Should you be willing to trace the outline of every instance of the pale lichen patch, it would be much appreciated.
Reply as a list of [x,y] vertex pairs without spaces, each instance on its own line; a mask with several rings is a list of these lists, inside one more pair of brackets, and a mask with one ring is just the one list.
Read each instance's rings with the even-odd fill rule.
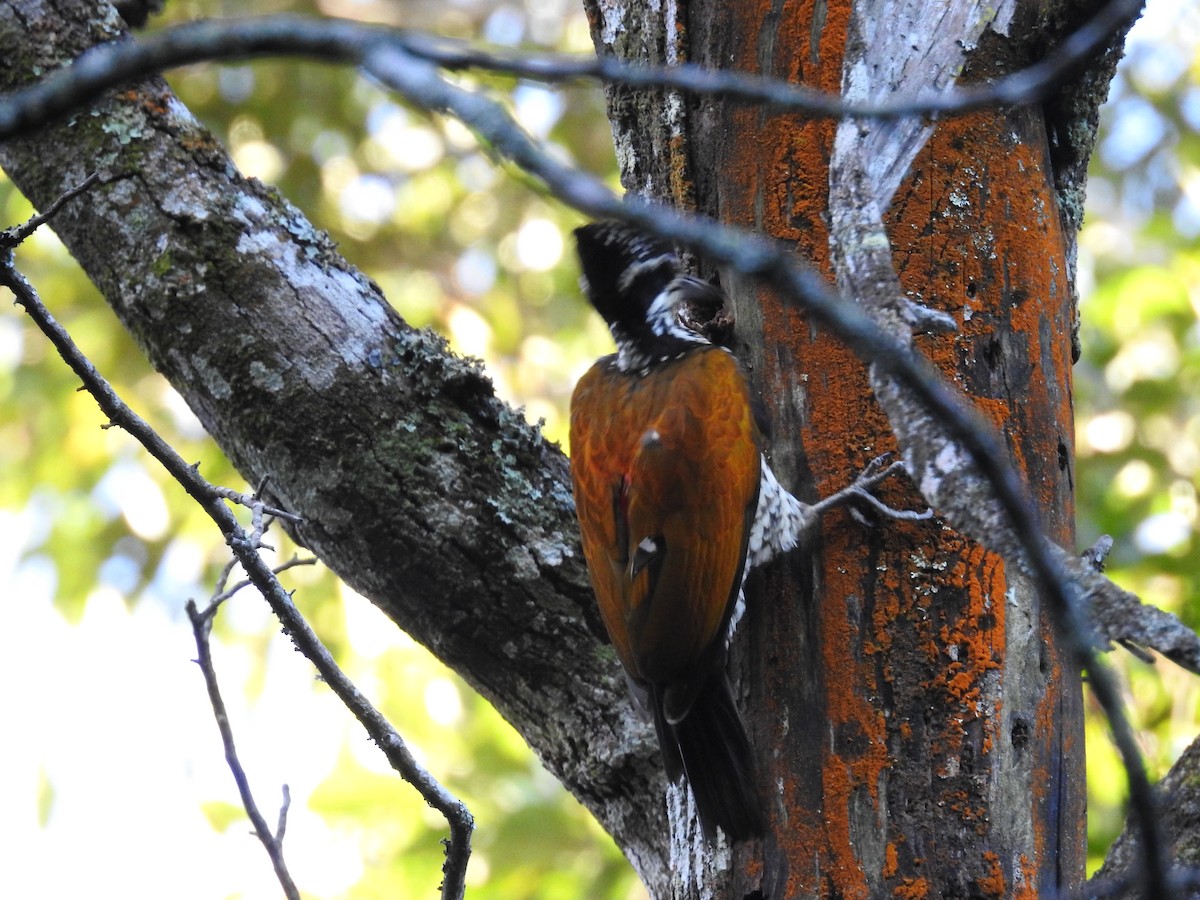
[[249,371],[253,384],[272,393],[281,392],[285,387],[285,381],[280,371],[269,367],[260,360],[252,360],[249,365]]
[[213,398],[220,400],[228,399],[232,394],[232,387],[216,368],[205,358],[194,353],[189,360],[191,369],[195,372],[199,381]]

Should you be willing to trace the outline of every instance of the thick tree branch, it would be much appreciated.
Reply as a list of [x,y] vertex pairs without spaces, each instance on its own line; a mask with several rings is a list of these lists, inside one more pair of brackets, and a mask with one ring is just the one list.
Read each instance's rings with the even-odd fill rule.
[[[1200,884],[1200,739],[1196,739],[1182,754],[1158,785],[1163,799],[1162,833],[1172,868],[1167,878],[1168,885],[1176,897],[1194,897]],[[1137,824],[1131,820],[1108,851],[1103,865],[1088,882],[1082,895],[1089,898],[1116,897],[1132,900],[1154,896],[1144,877],[1144,836]]]
[[[1131,803],[1142,834],[1143,868],[1150,895],[1165,896],[1166,868],[1154,792],[1111,674],[1096,658],[1086,611],[1090,602],[1077,558],[1064,552],[1045,537],[1025,488],[1019,485],[1006,448],[992,438],[989,464],[971,445],[973,438],[932,403],[924,390],[893,367],[876,363],[871,366],[872,388],[889,419],[913,475],[930,503],[959,530],[1002,555],[1017,571],[1027,573],[1050,598],[1049,610],[1072,660],[1088,673],[1092,690],[1108,718],[1129,779]],[[840,291],[859,300],[872,318],[901,345],[912,345],[911,329],[883,218],[902,179],[932,131],[917,118],[890,122],[843,121],[839,127],[830,171],[831,247]],[[967,59],[963,47],[975,45],[990,21],[1011,19],[1016,7],[1011,1],[982,12],[968,3],[956,8],[967,16],[958,23],[921,1],[862,0],[855,6],[842,86],[848,96],[871,98],[901,94],[916,97],[948,90]],[[919,73],[911,70],[909,48],[921,47],[926,57]],[[1073,571],[1064,572],[1063,558],[1073,561]]]
[[1101,640],[1120,644],[1144,661],[1154,662],[1145,650],[1152,649],[1189,671],[1200,675],[1200,637],[1173,614],[1143,602],[1137,595],[1122,589],[1102,574],[1104,559],[1112,545],[1112,539],[1104,535],[1100,544],[1076,558],[1062,550],[1061,561],[1064,569],[1083,586],[1089,607],[1088,614]]

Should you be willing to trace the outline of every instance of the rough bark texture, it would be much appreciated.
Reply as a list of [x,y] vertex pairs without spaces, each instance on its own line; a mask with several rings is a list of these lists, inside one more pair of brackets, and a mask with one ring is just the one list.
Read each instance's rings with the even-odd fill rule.
[[[775,424],[774,468],[806,500],[834,491],[874,454],[900,446],[946,518],[927,525],[865,529],[842,515],[826,521],[822,542],[775,566],[748,591],[750,608],[734,651],[776,833],[763,847],[739,847],[736,860],[700,854],[692,832],[676,826],[673,853],[677,896],[901,896],[1033,896],[1080,882],[1085,858],[1083,748],[1079,677],[1061,653],[1035,587],[1021,573],[1015,543],[971,506],[976,485],[940,479],[934,434],[922,408],[816,328],[743,279],[720,273],[739,313],[739,334]],[[906,134],[863,126],[839,156],[834,124],[700,100],[678,115],[678,98],[612,96],[615,137],[628,188],[683,204],[694,198],[702,212],[785,239],[804,256],[831,270],[830,224],[837,228],[838,285],[860,300],[899,292],[954,317],[958,332],[916,341],[1006,438],[1010,458],[1031,486],[1049,537],[1069,549],[1073,542],[1073,443],[1070,389],[1074,241],[1081,181],[1112,53],[1101,75],[1089,74],[1054,110],[1070,107],[1076,120],[1056,122],[1051,136],[1041,108],[985,113],[940,125],[909,164],[929,132],[918,121]],[[1000,75],[1038,55],[1081,15],[1067,5],[955,3],[962,34],[922,31],[949,18],[944,4],[842,2],[706,3],[657,7],[662,38],[647,37],[646,7],[601,1],[593,9],[597,49],[637,59],[637,47],[671,46],[679,59],[763,74],[872,99],[945,87],[959,67],[947,53],[969,46],[968,73]],[[622,19],[636,20],[640,44],[616,41]],[[644,147],[671,147],[648,176]],[[844,165],[831,200],[831,159]],[[895,165],[885,172],[871,169],[884,156]],[[862,190],[836,193],[859,176]],[[895,494],[893,504],[921,502]]]
[[[1200,738],[1187,748],[1158,785],[1163,809],[1162,830],[1169,850],[1167,857],[1174,866],[1200,873]],[[1136,827],[1129,822],[1109,850],[1104,864],[1089,881],[1086,896],[1102,896],[1127,900],[1141,900],[1147,893],[1139,888],[1143,861],[1139,834]],[[1194,875],[1187,889],[1179,891],[1179,897],[1196,897],[1199,884]]]
[[[55,230],[157,367],[184,396],[206,427],[252,484],[268,472],[280,505],[307,518],[297,535],[335,571],[478,688],[521,731],[548,767],[600,818],[650,885],[664,883],[663,806],[646,800],[664,791],[652,730],[633,716],[613,653],[604,643],[577,542],[566,460],[515,412],[500,403],[477,366],[451,356],[438,337],[409,328],[366,278],[339,258],[327,238],[273,191],[238,174],[224,152],[158,80],[133,87],[60,125],[0,146],[0,166],[38,208],[101,169],[107,183],[72,202],[54,222]],[[25,0],[0,4],[0,89],[23,83],[97,42],[118,38],[122,27],[113,9],[82,0]]]

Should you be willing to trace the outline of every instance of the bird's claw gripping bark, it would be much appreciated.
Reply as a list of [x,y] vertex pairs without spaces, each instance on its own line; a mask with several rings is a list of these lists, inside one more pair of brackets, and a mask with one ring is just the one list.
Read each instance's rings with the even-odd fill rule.
[[866,522],[860,511],[856,509],[855,504],[866,506],[885,518],[901,521],[923,521],[932,518],[934,512],[928,508],[922,511],[896,509],[886,504],[872,493],[872,489],[899,472],[906,471],[903,460],[893,459],[895,454],[889,451],[876,457],[869,462],[852,483],[815,505],[814,509],[822,513],[837,506],[849,505],[851,515],[861,522]]

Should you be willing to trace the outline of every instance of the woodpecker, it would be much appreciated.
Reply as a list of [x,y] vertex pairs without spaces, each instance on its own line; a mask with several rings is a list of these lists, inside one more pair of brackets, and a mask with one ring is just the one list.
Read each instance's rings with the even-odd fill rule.
[[727,646],[742,606],[742,585],[748,569],[793,546],[804,523],[804,505],[779,485],[762,455],[763,439],[745,370],[729,351],[679,323],[681,306],[724,301],[720,290],[683,272],[677,255],[665,243],[622,225],[596,222],[575,231],[585,295],[609,326],[618,351],[597,361],[579,381],[572,396],[570,423],[571,469],[583,550],[600,613],[623,667],[634,702],[652,716],[669,779],[689,783],[703,831],[711,840],[718,826],[732,841],[760,836],[766,823],[756,786],[752,750],[725,672]]

